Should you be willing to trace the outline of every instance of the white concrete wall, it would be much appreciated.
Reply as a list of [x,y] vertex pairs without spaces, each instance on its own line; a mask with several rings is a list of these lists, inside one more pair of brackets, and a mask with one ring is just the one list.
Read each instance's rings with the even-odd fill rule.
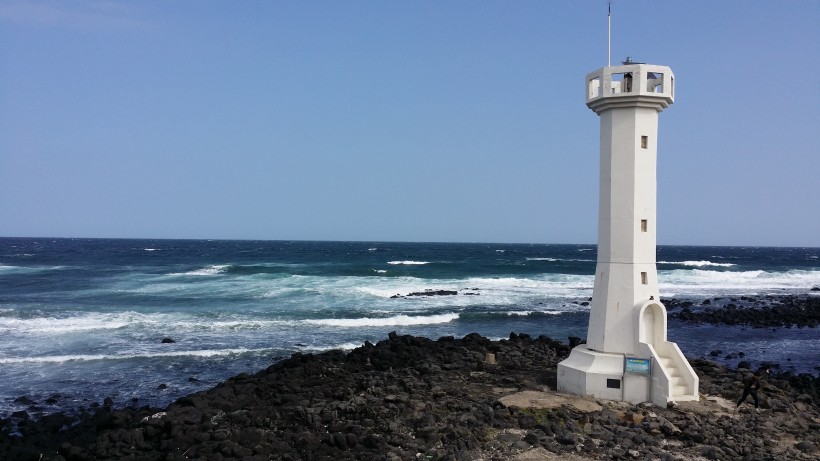
[[[570,357],[558,364],[557,371],[558,391],[568,393],[580,395],[589,395],[599,398],[614,400],[623,400],[623,356],[618,354],[609,354],[592,351],[582,344],[572,350]],[[621,388],[607,388],[607,379],[618,379],[621,383]]]
[[[659,295],[656,267],[656,177],[658,125],[658,112],[656,108],[637,106],[619,106],[600,112],[600,144],[598,255],[587,343],[591,349],[604,352],[635,354],[638,334],[633,314],[635,307],[652,296],[658,299]],[[647,136],[647,148],[641,148],[641,136]],[[647,220],[646,233],[641,230],[641,220]],[[641,272],[646,272],[647,284],[643,283]]]

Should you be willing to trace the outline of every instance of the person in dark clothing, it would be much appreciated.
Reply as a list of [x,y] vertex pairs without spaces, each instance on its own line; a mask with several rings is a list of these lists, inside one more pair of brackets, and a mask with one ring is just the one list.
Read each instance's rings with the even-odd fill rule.
[[[737,403],[737,409],[742,404],[749,395],[751,395],[754,402],[755,408],[759,408],[759,402],[757,392],[760,387],[762,375],[762,371],[758,370],[752,375],[747,377],[743,380],[744,388],[742,396]],[[769,373],[767,368],[764,372]]]

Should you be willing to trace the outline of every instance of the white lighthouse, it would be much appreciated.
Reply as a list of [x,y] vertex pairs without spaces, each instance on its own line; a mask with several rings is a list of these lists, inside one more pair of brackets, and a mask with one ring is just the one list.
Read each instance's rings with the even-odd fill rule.
[[620,66],[605,67],[586,75],[586,105],[600,116],[600,177],[597,262],[591,307],[587,343],[573,349],[570,356],[558,365],[558,391],[636,403],[649,401],[664,406],[671,401],[698,400],[699,379],[675,343],[667,341],[667,312],[660,300],[656,264],[656,168],[659,113],[674,102],[675,80],[670,67],[635,63],[628,59]]

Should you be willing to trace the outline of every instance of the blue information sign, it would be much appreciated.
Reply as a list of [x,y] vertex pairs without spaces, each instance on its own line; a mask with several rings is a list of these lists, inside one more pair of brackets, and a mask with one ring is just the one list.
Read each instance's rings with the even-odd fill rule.
[[626,357],[624,370],[626,373],[649,374],[650,372],[650,367],[651,359],[635,358]]

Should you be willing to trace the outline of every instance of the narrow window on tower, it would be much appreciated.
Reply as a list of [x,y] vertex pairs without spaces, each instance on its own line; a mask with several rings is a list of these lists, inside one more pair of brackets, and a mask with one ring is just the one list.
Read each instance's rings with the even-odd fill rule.
[[643,285],[647,285],[648,283],[648,276],[647,272],[641,272],[641,282]]
[[640,228],[641,232],[647,232],[648,224],[647,220],[646,219],[642,219],[640,223]]
[[648,148],[648,136],[641,136],[641,148],[646,149]]

